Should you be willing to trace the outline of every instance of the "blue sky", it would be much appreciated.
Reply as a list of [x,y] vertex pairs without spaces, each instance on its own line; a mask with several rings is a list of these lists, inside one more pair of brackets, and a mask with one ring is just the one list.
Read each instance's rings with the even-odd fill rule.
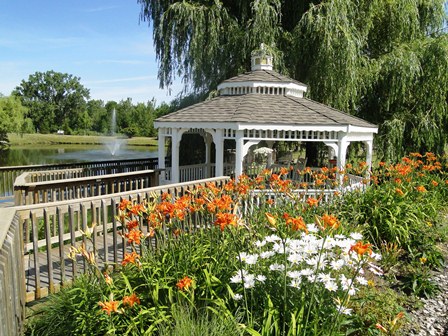
[[159,89],[159,82],[157,78],[157,65],[152,38],[152,31],[147,22],[139,22],[140,5],[134,0],[0,0],[0,93],[7,95],[23,80],[38,71],[43,72],[52,70],[73,75],[81,78],[81,83],[90,90],[91,99],[114,100],[118,101],[130,97],[135,102],[145,102],[155,97],[157,104],[171,101],[181,89],[180,83],[172,86],[172,94],[168,95],[168,89]]

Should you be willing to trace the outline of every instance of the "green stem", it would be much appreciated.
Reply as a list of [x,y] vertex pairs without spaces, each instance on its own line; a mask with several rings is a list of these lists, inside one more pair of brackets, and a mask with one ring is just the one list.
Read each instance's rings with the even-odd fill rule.
[[[341,314],[341,307],[338,307],[337,313],[335,318],[334,323],[332,323],[329,335],[330,336],[332,335],[336,325],[337,325],[339,318]],[[356,271],[351,279],[350,284],[350,286],[352,286],[357,275],[358,275],[361,268],[361,265],[362,259],[358,262],[358,266],[356,270]],[[349,295],[349,293],[350,287],[349,287],[344,294],[344,296],[342,301],[339,306],[344,305]]]
[[282,335],[286,335],[286,323],[287,303],[287,265],[286,246],[286,239],[282,239],[283,246],[284,262],[284,281],[283,285],[284,289],[283,294],[283,304],[284,302],[283,309],[283,331]]
[[240,241],[236,239],[236,238],[231,228],[230,227],[230,232],[233,240],[234,240],[236,247],[237,245],[238,252],[237,250],[238,255],[239,269],[241,276],[243,287],[243,293],[245,304],[245,310],[247,322],[251,327],[253,326],[251,320],[249,313],[248,300],[246,288],[245,289],[244,283],[243,266],[241,258],[239,253],[241,249]]
[[307,328],[310,315],[312,308],[314,304],[314,295],[316,288],[316,280],[319,269],[322,256],[323,252],[323,249],[327,236],[324,236],[321,248],[319,252],[319,257],[318,261],[316,265],[315,274],[314,272],[313,286],[311,292],[310,304],[309,305],[305,322],[304,327],[304,334],[302,335],[306,336]]

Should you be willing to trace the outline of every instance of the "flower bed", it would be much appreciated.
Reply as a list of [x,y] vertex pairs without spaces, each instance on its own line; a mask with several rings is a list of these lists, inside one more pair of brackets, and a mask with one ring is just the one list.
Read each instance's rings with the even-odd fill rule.
[[[445,164],[428,152],[425,156],[413,154],[397,164],[380,163],[371,176],[371,185],[364,192],[358,191],[334,198],[332,202],[324,203],[319,195],[304,199],[303,195],[291,193],[299,186],[285,178],[287,171],[276,174],[266,171],[252,179],[243,176],[220,189],[211,184],[204,188],[199,188],[177,199],[168,194],[151,203],[134,204],[124,200],[120,205],[120,219],[124,225],[123,237],[130,246],[121,264],[99,269],[93,252],[85,246],[72,247],[73,256],[81,253],[91,268],[90,274],[77,280],[73,287],[51,297],[39,316],[29,322],[34,335],[60,334],[201,335],[355,335],[396,334],[406,319],[406,309],[418,295],[431,295],[437,289],[428,276],[431,269],[441,265],[442,257],[435,244],[443,238],[444,228],[438,221],[438,212],[443,206],[447,191]],[[253,190],[262,190],[267,188],[266,196],[248,211],[246,204]],[[336,171],[323,168],[315,178],[324,181]],[[148,226],[147,235],[142,235],[142,225]],[[360,173],[366,165],[355,168]]]

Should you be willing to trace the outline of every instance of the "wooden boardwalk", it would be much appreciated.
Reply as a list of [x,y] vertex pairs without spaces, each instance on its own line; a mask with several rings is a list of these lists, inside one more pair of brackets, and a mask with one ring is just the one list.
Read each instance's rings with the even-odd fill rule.
[[[61,250],[58,246],[51,248],[51,254],[49,257],[46,251],[40,251],[37,253],[26,253],[24,257],[26,297],[26,301],[30,302],[46,296],[53,291],[58,291],[62,287],[68,285],[73,281],[74,277],[93,269],[80,254],[76,256],[76,262],[68,257],[70,252],[71,245],[66,244]],[[76,242],[75,246],[78,247],[84,242],[87,251],[95,251],[97,266],[100,271],[110,270],[117,266],[121,265],[125,251],[127,253],[133,252],[131,246],[127,244],[121,235],[117,234],[115,240],[115,245],[113,235],[108,232],[105,239],[101,232],[98,234],[93,241],[82,239]],[[137,252],[141,252],[139,246]],[[48,260],[51,260],[50,265]]]

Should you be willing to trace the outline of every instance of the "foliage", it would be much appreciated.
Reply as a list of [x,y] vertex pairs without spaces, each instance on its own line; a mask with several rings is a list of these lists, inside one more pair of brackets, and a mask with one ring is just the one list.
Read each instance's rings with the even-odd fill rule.
[[448,41],[445,22],[444,0],[425,1],[413,0],[373,1],[369,0],[356,1],[344,0],[297,1],[261,0],[225,1],[139,0],[141,7],[141,18],[152,24],[155,49],[159,63],[159,78],[162,86],[170,86],[176,75],[180,75],[188,90],[200,96],[212,91],[223,80],[248,70],[250,65],[250,53],[263,42],[271,49],[277,70],[310,85],[309,92],[311,98],[366,119],[381,126],[377,139],[382,156],[395,160],[404,155],[404,150],[442,152],[446,143],[448,75]]
[[120,133],[125,134],[130,137],[137,136],[155,136],[156,134],[153,124],[156,114],[155,101],[148,101],[146,104],[142,103],[132,104],[132,100],[128,98],[127,100],[122,100],[116,105],[117,121],[117,132]]
[[231,317],[221,314],[212,313],[210,310],[204,310],[194,311],[191,307],[185,306],[174,306],[172,310],[173,320],[172,325],[161,326],[160,335],[163,336],[233,336],[242,335],[241,331],[238,327],[236,321]]
[[24,126],[26,125],[24,119],[24,114],[26,113],[26,109],[21,103],[18,99],[13,96],[7,97],[2,96],[0,99],[0,150],[4,144],[8,142],[7,133],[18,133],[24,131]]
[[80,78],[65,73],[61,73],[53,71],[37,72],[29,77],[27,81],[23,80],[19,86],[13,91],[13,95],[19,97],[23,105],[28,108],[27,117],[33,120],[34,124],[41,133],[49,133],[62,129],[69,133],[74,129],[83,127],[85,125],[79,125],[80,117],[85,108],[86,101],[89,97],[89,90],[84,87],[80,82]]
[[88,277],[80,276],[75,281],[72,287],[68,288],[64,288],[56,295],[50,296],[47,302],[38,307],[32,314],[33,318],[29,319],[27,327],[29,334],[35,336],[42,335],[48,335],[61,336],[69,334],[76,335],[96,335],[105,334],[107,329],[101,327],[102,323],[91,323],[100,319],[107,327],[107,317],[98,313],[97,307],[101,296],[101,286],[94,277],[86,276]]
[[412,152],[409,157],[403,157],[400,163],[393,164],[379,163],[378,167],[373,171],[371,176],[373,183],[362,195],[355,193],[346,197],[344,202],[338,205],[341,217],[350,222],[363,228],[364,234],[377,246],[381,249],[384,257],[383,263],[388,276],[402,289],[417,295],[430,296],[435,292],[436,287],[430,280],[429,269],[442,266],[443,260],[442,254],[438,244],[447,238],[446,224],[440,221],[439,210],[446,205],[447,187],[445,165],[444,160],[431,153],[422,154]]
[[[378,335],[381,328],[391,335],[397,334],[405,320],[404,307],[409,302],[387,287],[388,281],[418,295],[430,295],[436,289],[427,276],[430,269],[442,261],[434,245],[438,242],[436,214],[447,194],[445,163],[429,152],[424,156],[415,153],[394,165],[380,164],[371,177],[371,184],[363,194],[348,193],[340,197],[335,191],[333,202],[324,204],[323,198],[329,187],[340,186],[337,169],[304,170],[295,173],[303,179],[310,178],[310,182],[292,181],[286,177],[293,172],[285,168],[278,172],[264,171],[253,179],[243,176],[220,187],[212,183],[187,190],[179,197],[165,192],[138,204],[123,198],[118,207],[123,239],[128,243],[120,267],[111,268],[98,264],[95,251],[83,244],[71,248],[70,257],[75,261],[80,254],[91,269],[90,282],[78,284],[55,297],[33,323],[35,334],[48,332],[57,314],[77,321],[63,322],[65,333],[81,334],[93,315],[97,324],[91,334],[165,335],[186,332],[191,328],[195,331],[259,335]],[[403,198],[411,204],[421,203],[422,207],[408,215],[409,208],[402,204]],[[359,167],[346,167],[347,171],[365,173],[366,163],[361,163]],[[93,227],[84,232],[86,238],[93,239]],[[304,196],[305,189],[317,189],[314,195]],[[387,273],[383,280],[379,262],[385,266]],[[87,301],[85,293],[87,287],[93,292]],[[374,250],[384,251],[383,259]],[[434,208],[424,209],[431,201]]]

